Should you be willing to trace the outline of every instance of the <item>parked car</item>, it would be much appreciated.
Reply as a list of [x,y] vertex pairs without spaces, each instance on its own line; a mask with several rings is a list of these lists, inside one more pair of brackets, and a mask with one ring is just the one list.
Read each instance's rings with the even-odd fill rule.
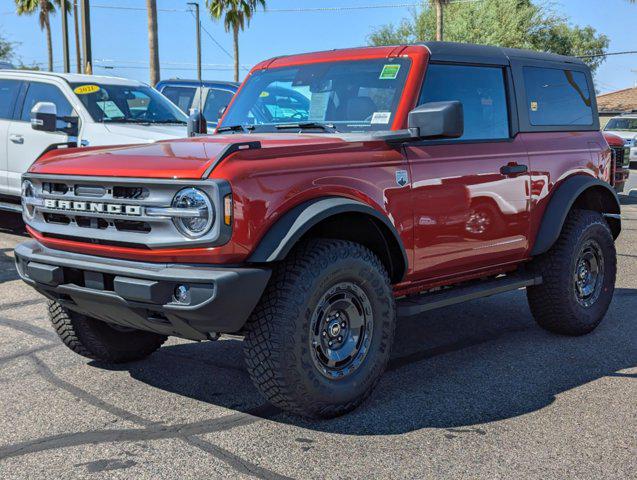
[[619,193],[623,192],[625,184],[629,178],[630,170],[630,156],[631,148],[627,146],[625,140],[618,136],[604,131],[604,137],[612,150],[612,164],[611,185],[613,185],[616,191]]
[[212,81],[207,80],[200,82],[196,80],[172,79],[160,81],[155,87],[168,98],[184,112],[188,114],[192,108],[197,108],[202,112],[208,124],[208,127],[211,131],[216,126],[224,108],[228,106],[240,84],[234,82]]
[[[20,211],[18,203],[21,190],[21,177],[35,160],[49,150],[73,145],[88,146],[145,143],[163,139],[185,137],[187,116],[154,89],[138,81],[122,78],[28,71],[0,71],[0,141],[4,147],[0,151],[0,195],[2,199],[0,209]],[[50,128],[32,127],[31,120],[32,109],[44,107],[58,118]]]
[[637,162],[637,114],[625,114],[620,116],[612,117],[604,128],[604,132],[615,135],[623,139],[626,146],[630,147],[629,163]]
[[[424,44],[339,50],[280,57],[260,63],[252,71],[229,106],[215,135],[114,149],[52,151],[38,160],[24,177],[24,219],[32,238],[15,249],[16,268],[23,280],[48,297],[51,324],[69,349],[85,357],[110,362],[138,361],[158,349],[169,336],[213,341],[223,334],[243,335],[247,369],[258,390],[272,403],[291,413],[313,417],[332,417],[353,410],[372,392],[388,362],[396,328],[406,328],[395,320],[479,297],[525,288],[531,312],[541,328],[564,335],[582,335],[593,331],[604,317],[613,296],[616,273],[615,241],[621,230],[620,204],[611,184],[611,152],[600,130],[593,80],[589,68],[579,59],[544,53],[476,45],[428,42]],[[281,105],[270,91],[282,88]]]

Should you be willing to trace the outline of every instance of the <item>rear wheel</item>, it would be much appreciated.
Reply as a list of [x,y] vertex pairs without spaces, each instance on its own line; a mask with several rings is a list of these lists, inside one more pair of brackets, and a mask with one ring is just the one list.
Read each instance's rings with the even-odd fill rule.
[[64,344],[74,352],[88,358],[113,363],[121,363],[139,360],[146,357],[159,348],[166,341],[167,337],[159,334],[133,329],[114,327],[105,322],[70,311],[53,300],[48,303],[50,320],[56,332]]
[[249,320],[247,333],[244,345],[248,370],[256,386],[271,403],[295,414],[312,417],[331,417],[343,414],[355,408],[369,395],[377,383],[388,361],[395,327],[395,310],[393,294],[388,276],[379,259],[368,249],[356,243],[338,240],[318,239],[303,244],[291,253],[288,258],[277,267],[262,299]]
[[616,276],[616,254],[614,241],[610,230],[601,213],[585,210],[573,210],[568,216],[560,236],[554,246],[545,254],[533,261],[533,268],[543,276],[543,284],[527,288],[527,296],[532,313],[540,326],[552,332],[568,335],[582,335],[590,332],[596,328],[605,315],[613,296]]

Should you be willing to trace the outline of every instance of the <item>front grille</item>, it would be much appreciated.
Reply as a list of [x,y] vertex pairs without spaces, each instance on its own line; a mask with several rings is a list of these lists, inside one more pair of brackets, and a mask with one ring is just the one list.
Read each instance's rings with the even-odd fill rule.
[[624,163],[624,159],[625,153],[624,147],[611,147],[612,154],[612,158],[615,166],[619,168],[622,168]]
[[216,219],[223,219],[223,198],[231,193],[229,182],[214,179],[200,180],[171,180],[126,178],[57,176],[25,174],[33,185],[32,216],[27,222],[29,226],[44,236],[93,244],[145,249],[176,248],[191,248],[197,245],[218,245],[228,242],[232,228],[217,221],[206,235],[196,240],[186,239],[176,226],[170,209],[176,194],[184,188],[195,187],[205,192],[212,201],[213,213]]

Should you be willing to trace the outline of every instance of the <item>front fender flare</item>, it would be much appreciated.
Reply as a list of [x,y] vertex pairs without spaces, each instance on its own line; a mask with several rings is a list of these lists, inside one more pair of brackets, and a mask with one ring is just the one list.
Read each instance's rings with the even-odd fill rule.
[[404,265],[401,265],[403,273],[407,272],[408,266],[408,258],[401,239],[394,226],[387,217],[370,206],[359,201],[341,197],[323,197],[299,204],[286,213],[275,223],[261,240],[257,247],[247,261],[253,263],[267,263],[284,259],[297,242],[313,227],[322,221],[332,216],[344,213],[360,213],[368,215],[381,222],[392,235],[401,252]]
[[531,252],[532,257],[547,252],[559,237],[567,215],[579,197],[587,190],[591,188],[602,189],[605,197],[605,208],[599,213],[614,215],[620,214],[620,204],[617,194],[610,185],[596,178],[585,175],[575,175],[563,181],[556,189],[547,206]]

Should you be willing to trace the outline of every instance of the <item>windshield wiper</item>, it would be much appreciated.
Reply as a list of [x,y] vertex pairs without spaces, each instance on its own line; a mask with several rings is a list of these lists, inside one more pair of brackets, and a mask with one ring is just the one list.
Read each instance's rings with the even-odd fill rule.
[[338,131],[333,124],[314,122],[306,122],[302,123],[291,123],[274,125],[276,129],[297,129],[301,130],[308,129],[321,129],[328,132],[333,133],[337,133]]
[[218,133],[227,132],[250,132],[254,130],[256,128],[252,125],[244,125],[236,124],[238,125],[224,126],[217,128],[216,132]]

